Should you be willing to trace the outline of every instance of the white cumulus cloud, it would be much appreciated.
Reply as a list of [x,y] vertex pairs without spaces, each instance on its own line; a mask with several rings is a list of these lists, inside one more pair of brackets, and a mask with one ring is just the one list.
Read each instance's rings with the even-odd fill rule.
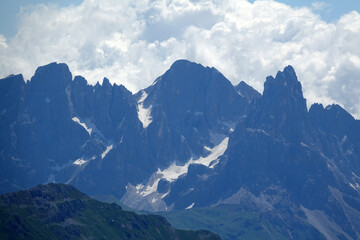
[[0,33],[0,48],[7,48],[6,38],[2,35]]
[[330,5],[328,4],[327,3],[322,1],[323,2],[317,1],[312,3],[312,8],[315,10],[322,10]]
[[359,46],[360,32],[360,14],[354,11],[342,16],[337,22],[327,23],[312,11],[327,6],[319,1],[310,8],[294,8],[272,0],[259,0],[251,3],[246,0],[166,0],[149,0],[129,1],[105,0],[101,1],[84,0],[80,5],[60,8],[56,5],[38,5],[22,9],[19,15],[17,34],[9,40],[0,34],[0,71],[1,77],[14,73],[22,73],[29,79],[37,67],[54,61],[67,63],[74,74],[81,74],[92,83],[100,81],[106,76],[113,82],[121,83],[134,92],[151,84],[154,79],[161,74],[177,59],[184,58],[210,66],[214,66],[236,85],[242,79],[261,92],[266,75],[274,74],[288,65],[293,65],[303,86],[304,94],[310,104],[317,101],[325,104],[338,103],[360,118],[360,50]]

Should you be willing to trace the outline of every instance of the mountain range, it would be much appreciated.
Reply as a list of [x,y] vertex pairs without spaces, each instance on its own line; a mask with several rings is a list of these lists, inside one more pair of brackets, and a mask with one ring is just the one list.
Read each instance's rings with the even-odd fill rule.
[[[267,77],[262,95],[243,81],[234,87],[218,70],[185,60],[178,60],[150,86],[133,94],[122,85],[112,84],[105,77],[102,84],[89,85],[84,77],[78,76],[73,77],[67,65],[54,63],[38,68],[31,80],[25,82],[22,75],[12,75],[0,81],[0,192],[5,193],[31,187],[41,183],[58,182],[72,184],[88,195],[112,195],[131,208],[155,212],[163,212],[168,216],[177,211],[188,214],[205,209],[209,211],[235,211],[249,211],[263,217],[274,226],[281,226],[281,233],[284,238],[303,239],[360,239],[360,122],[340,106],[335,104],[324,107],[320,104],[313,104],[308,110],[301,85],[292,66],[288,66],[274,76]],[[220,230],[224,239],[235,238]],[[274,237],[273,231],[268,231],[269,235]]]

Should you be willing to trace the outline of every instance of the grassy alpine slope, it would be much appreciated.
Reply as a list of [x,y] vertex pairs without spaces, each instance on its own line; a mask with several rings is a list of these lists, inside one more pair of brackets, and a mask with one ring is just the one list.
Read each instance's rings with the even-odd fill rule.
[[174,229],[163,217],[154,215],[138,215],[132,212],[127,211],[123,211],[121,207],[116,204],[109,204],[100,202],[92,199],[80,192],[72,186],[61,184],[50,184],[46,185],[39,185],[31,189],[12,193],[5,194],[0,196],[0,239],[101,239],[210,239],[220,239],[218,236],[207,231],[190,231]]
[[238,205],[220,205],[220,206],[205,208],[198,208],[158,213],[165,217],[174,227],[184,229],[206,229],[220,235],[223,240],[233,240],[237,239],[252,240],[271,239],[275,240],[298,239],[326,239],[318,231],[301,219],[293,220],[295,219],[282,219],[273,213],[266,212],[253,211],[245,209]]

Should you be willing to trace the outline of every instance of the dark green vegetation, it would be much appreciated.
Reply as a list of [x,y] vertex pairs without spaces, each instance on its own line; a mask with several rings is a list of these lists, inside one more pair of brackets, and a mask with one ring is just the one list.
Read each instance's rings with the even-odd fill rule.
[[207,208],[197,208],[185,210],[178,210],[170,212],[159,213],[163,216],[175,227],[183,229],[207,229],[220,235],[222,239],[227,240],[244,239],[248,240],[265,239],[272,239],[276,240],[287,239],[325,239],[322,235],[309,225],[304,222],[298,221],[295,223],[291,220],[282,219],[274,214],[268,213],[262,213],[244,209],[237,205],[222,205],[217,207]]
[[152,215],[138,215],[132,212],[123,211],[121,207],[116,204],[109,204],[100,202],[92,199],[78,191],[77,189],[71,186],[62,184],[50,184],[46,185],[40,185],[34,188],[28,190],[11,193],[0,196],[0,239],[109,239],[221,239],[216,235],[206,231],[190,231],[174,229],[163,217]]
[[92,195],[91,198],[102,202],[111,204],[114,203],[120,206],[123,210],[127,211],[131,211],[136,213],[140,215],[149,214],[151,214],[151,212],[140,210],[135,209],[131,208],[128,206],[124,204],[118,199],[115,196],[111,195]]

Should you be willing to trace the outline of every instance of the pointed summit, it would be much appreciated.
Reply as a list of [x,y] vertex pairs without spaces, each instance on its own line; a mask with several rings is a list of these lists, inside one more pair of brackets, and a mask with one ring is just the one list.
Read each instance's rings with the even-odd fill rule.
[[278,109],[282,111],[286,110],[305,113],[307,113],[306,100],[303,96],[302,88],[301,84],[298,80],[295,72],[292,66],[288,66],[281,72],[280,70],[277,74],[275,78],[271,76],[267,77],[264,85],[264,89],[263,96],[264,100],[269,107],[273,109]]
[[249,102],[257,98],[261,97],[261,94],[252,87],[244,82],[245,81],[241,81],[238,85],[235,86],[236,91],[242,96],[246,98]]
[[305,97],[304,99],[301,85],[296,76],[294,69],[290,65],[282,71],[278,72],[275,78],[271,76],[267,77],[264,86],[263,94],[256,103],[258,111],[251,113],[246,121],[247,121],[248,127],[265,130],[267,133],[290,142],[297,142],[304,138],[304,133],[303,129],[308,127],[308,117]]
[[[150,142],[151,150],[155,152],[157,161],[164,163],[170,159],[176,159],[184,162],[193,155],[197,156],[202,154],[204,150],[204,145],[214,144],[210,140],[209,131],[216,131],[222,133],[228,133],[230,126],[223,126],[223,123],[232,123],[238,120],[244,113],[248,101],[237,93],[233,85],[218,71],[215,68],[205,67],[199,64],[184,60],[178,60],[161,76],[148,88],[140,91],[136,95],[136,100],[138,104],[138,110],[139,122],[143,120],[142,116],[151,117],[151,122],[146,129],[147,134],[151,137],[149,141]],[[175,152],[174,149],[182,149]],[[202,141],[198,141],[199,137]]]
[[188,114],[197,114],[197,116],[207,116],[210,122],[216,121],[217,117],[227,117],[235,114],[243,110],[242,108],[245,103],[245,99],[238,94],[229,80],[224,77],[219,71],[214,68],[206,67],[196,63],[185,60],[178,60],[171,65],[170,69],[157,79],[154,84],[145,90],[148,95],[144,102],[146,108],[148,105],[159,106],[177,121],[181,121],[188,118]]
[[293,96],[303,98],[302,93],[302,89],[301,84],[298,80],[295,72],[292,66],[287,66],[282,72],[278,71],[275,78],[272,76],[268,76],[264,84],[264,91],[263,93],[264,97],[272,96],[276,96],[281,97],[291,94],[295,95]]
[[112,86],[108,78],[104,77],[102,84],[102,87],[112,87]]

